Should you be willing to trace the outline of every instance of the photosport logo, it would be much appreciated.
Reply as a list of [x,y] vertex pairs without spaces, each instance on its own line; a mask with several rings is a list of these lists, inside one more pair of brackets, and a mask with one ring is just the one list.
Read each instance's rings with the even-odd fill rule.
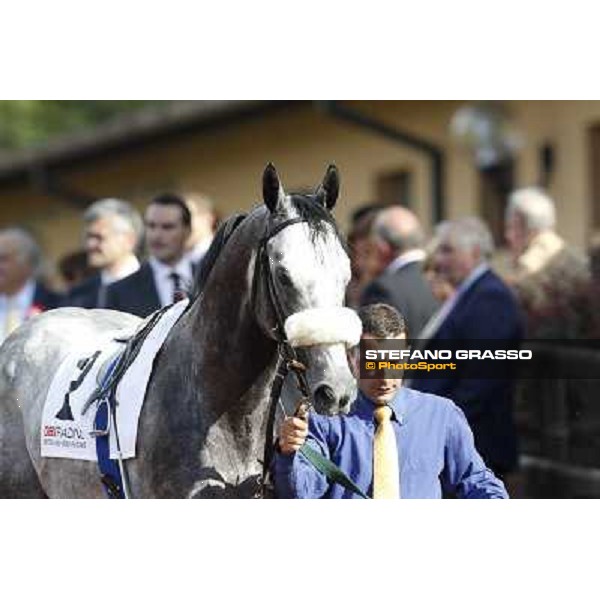
[[454,340],[448,341],[412,340],[410,344],[405,340],[385,339],[362,339],[360,345],[360,369],[362,378],[466,378],[497,378],[518,377],[523,364],[534,360],[534,349],[523,347],[521,343],[502,340]]

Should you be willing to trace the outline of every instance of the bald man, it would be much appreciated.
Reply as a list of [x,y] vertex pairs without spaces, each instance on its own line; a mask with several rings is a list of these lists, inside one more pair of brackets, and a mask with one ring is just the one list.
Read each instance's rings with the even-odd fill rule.
[[0,343],[25,320],[45,310],[58,307],[60,297],[44,288],[36,279],[37,272],[40,264],[41,254],[37,244],[29,233],[19,228],[0,229]]
[[383,268],[382,273],[365,288],[361,300],[362,305],[382,303],[394,306],[406,319],[410,338],[415,339],[439,306],[423,273],[423,264],[425,253],[422,248],[424,236],[420,222],[414,213],[404,207],[394,206],[383,210],[377,216],[373,225],[373,237],[380,262]]

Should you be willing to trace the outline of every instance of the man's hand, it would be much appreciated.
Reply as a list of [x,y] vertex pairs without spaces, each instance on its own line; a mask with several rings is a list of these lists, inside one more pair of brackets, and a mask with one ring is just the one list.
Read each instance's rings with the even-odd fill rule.
[[295,417],[287,417],[283,422],[279,430],[279,447],[282,454],[288,455],[298,451],[305,441],[308,433],[308,424],[306,420]]

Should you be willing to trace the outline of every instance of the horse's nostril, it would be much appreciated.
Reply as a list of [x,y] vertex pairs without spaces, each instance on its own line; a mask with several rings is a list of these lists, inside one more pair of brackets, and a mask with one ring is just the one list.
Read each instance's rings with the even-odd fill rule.
[[315,400],[318,404],[323,405],[331,405],[335,403],[336,399],[335,394],[333,390],[330,386],[326,385],[321,385],[315,390],[314,394]]

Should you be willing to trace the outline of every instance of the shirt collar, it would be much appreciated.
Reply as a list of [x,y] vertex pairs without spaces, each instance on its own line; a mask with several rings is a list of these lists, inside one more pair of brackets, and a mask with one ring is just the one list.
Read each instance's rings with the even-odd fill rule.
[[102,285],[107,285],[117,281],[126,277],[132,274],[138,270],[140,265],[138,259],[134,256],[130,256],[121,267],[116,275],[112,275],[104,271],[100,274]]
[[474,269],[468,276],[458,287],[456,293],[456,297],[465,292],[482,276],[490,269],[489,265],[485,262],[483,262]]
[[6,306],[10,302],[12,307],[24,310],[28,309],[33,302],[35,291],[35,281],[32,278],[25,283],[21,290],[12,296],[8,296],[4,294],[0,296],[2,304]]
[[410,263],[423,261],[426,257],[426,253],[421,249],[413,249],[405,252],[395,258],[385,269],[385,273],[391,273],[396,271]]
[[181,258],[179,262],[174,265],[168,265],[151,256],[149,257],[149,261],[154,271],[159,278],[168,278],[173,272],[177,272],[181,277],[187,280],[191,280],[192,272],[189,258],[185,257]]
[[[395,420],[402,425],[405,420],[409,393],[406,388],[400,387],[396,394],[388,404],[391,409]],[[365,395],[359,390],[356,400],[352,408],[352,412],[361,418],[368,421],[373,421],[375,415],[373,415],[376,405]]]

